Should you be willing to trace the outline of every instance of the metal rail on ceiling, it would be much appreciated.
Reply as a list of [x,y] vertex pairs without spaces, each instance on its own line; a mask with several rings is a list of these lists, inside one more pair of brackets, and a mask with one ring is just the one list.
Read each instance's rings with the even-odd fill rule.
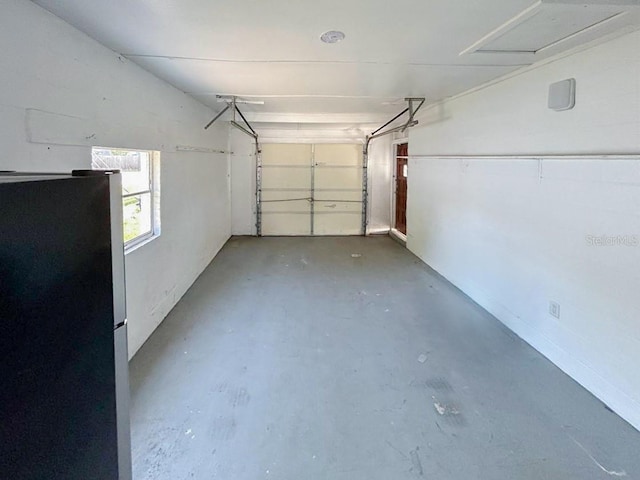
[[[368,146],[371,140],[397,132],[403,132],[419,123],[415,118],[416,113],[418,112],[425,102],[425,97],[409,97],[404,100],[408,102],[408,107],[369,135],[365,138],[365,153],[368,153]],[[409,116],[405,123],[381,132],[385,128],[390,125],[401,117],[406,114],[407,112]],[[419,102],[416,107],[415,104],[416,102]]]
[[[257,146],[258,140],[258,135],[236,104],[236,97],[232,97],[227,103],[226,107],[215,116],[204,128],[206,130],[227,111],[231,109],[233,113],[233,117],[230,124],[244,133],[249,136],[253,138]],[[239,114],[246,127],[240,124],[236,120],[236,113]]]
[[[236,96],[226,99],[226,107],[216,115],[204,128],[206,130],[227,111],[231,109],[233,116],[230,122],[231,125],[245,134],[253,138],[255,145],[256,171],[256,189],[255,193],[256,201],[256,236],[262,236],[262,193],[261,186],[262,174],[261,151],[259,143],[259,137],[257,133],[243,114],[238,107],[236,102],[237,98]],[[244,122],[244,126],[236,121],[236,112]]]

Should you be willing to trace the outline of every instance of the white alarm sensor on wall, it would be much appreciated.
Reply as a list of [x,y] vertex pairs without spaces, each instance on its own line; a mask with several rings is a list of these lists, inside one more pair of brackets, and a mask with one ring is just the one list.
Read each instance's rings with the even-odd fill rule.
[[548,108],[557,111],[563,111],[572,109],[575,105],[576,82],[575,78],[572,78],[551,84],[549,88],[548,104]]

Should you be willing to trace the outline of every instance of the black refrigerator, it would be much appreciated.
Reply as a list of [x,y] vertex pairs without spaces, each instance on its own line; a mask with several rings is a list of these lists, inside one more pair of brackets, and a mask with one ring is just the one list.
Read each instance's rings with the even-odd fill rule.
[[75,171],[71,174],[0,173],[0,480],[131,480],[131,455],[128,407],[129,398],[122,214],[121,175],[117,172]]

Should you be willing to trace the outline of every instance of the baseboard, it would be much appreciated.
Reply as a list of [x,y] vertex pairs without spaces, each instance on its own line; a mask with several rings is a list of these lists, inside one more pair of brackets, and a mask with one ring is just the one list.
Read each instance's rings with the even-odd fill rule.
[[389,236],[402,245],[406,247],[407,240],[407,236],[401,232],[394,228],[389,231]]

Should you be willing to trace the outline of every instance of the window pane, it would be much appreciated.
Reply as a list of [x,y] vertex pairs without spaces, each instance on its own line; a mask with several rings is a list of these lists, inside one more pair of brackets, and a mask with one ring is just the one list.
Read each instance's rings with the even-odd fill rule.
[[141,192],[150,190],[150,154],[147,152],[128,152],[128,155],[121,160],[121,165],[123,192],[124,194]]
[[152,215],[151,200],[151,194],[147,193],[128,197],[123,199],[124,238],[124,242],[128,242],[142,235],[148,234],[152,231],[151,224]]
[[150,190],[150,174],[151,156],[150,152],[113,149],[108,149],[94,148],[92,151],[92,168],[97,169],[119,169],[122,174],[123,193],[126,194],[143,192]]
[[92,169],[118,169],[121,173],[123,200],[123,235],[125,243],[131,245],[136,239],[149,237],[159,232],[159,205],[154,206],[154,202],[158,200],[159,190],[155,190],[159,185],[155,186],[156,177],[152,171],[156,164],[154,163],[159,157],[159,152],[130,150],[117,148],[101,147],[92,147]]

